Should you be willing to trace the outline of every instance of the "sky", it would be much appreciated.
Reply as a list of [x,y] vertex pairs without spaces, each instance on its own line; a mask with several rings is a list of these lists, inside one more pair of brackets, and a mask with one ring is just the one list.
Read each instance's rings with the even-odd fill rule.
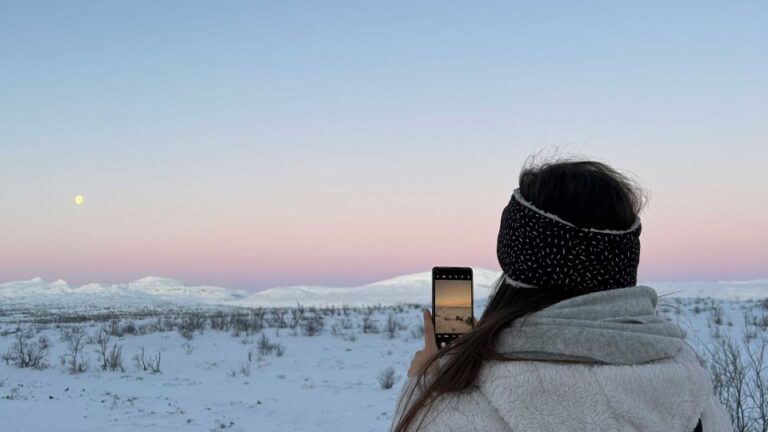
[[463,281],[451,280],[440,280],[435,282],[435,299],[436,307],[464,307],[472,305],[472,298],[471,283],[467,280]]
[[530,154],[572,155],[604,161],[636,178],[651,196],[644,213],[639,278],[644,281],[739,280],[768,277],[768,3],[759,1],[599,2],[284,2],[228,1],[45,2],[0,0],[0,282],[40,277],[73,283],[130,281],[148,275],[251,290],[291,284],[354,285],[450,265],[499,269],[494,250],[500,215],[517,183],[518,172]]

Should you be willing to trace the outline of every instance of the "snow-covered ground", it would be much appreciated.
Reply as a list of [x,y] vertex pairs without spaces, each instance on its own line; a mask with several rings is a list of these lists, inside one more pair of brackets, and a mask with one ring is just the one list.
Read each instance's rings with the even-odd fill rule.
[[[193,287],[171,279],[147,278],[126,284],[71,287],[64,281],[49,282],[37,279],[0,285],[0,354],[14,352],[19,327],[29,332],[30,338],[21,338],[25,344],[39,344],[41,336],[48,338],[47,369],[14,367],[12,358],[0,362],[0,429],[12,431],[98,430],[131,431],[146,427],[153,430],[312,431],[387,431],[396,399],[412,355],[422,344],[420,306],[430,303],[430,272],[424,272],[357,287],[283,287],[252,294],[215,287]],[[745,282],[652,284],[661,295],[661,311],[685,330],[690,344],[703,353],[727,335],[738,341],[761,339],[768,331],[768,310],[761,300],[768,297],[768,280]],[[101,328],[109,337],[108,348],[121,347],[124,370],[102,370],[97,340]],[[481,313],[492,284],[499,273],[475,269],[476,316]],[[82,331],[87,371],[71,374],[70,347],[79,334],[72,328]],[[132,359],[144,348],[145,364],[160,355],[159,373],[145,370]],[[383,388],[378,379],[391,366],[396,378],[392,388]],[[331,308],[295,307],[301,305],[337,305]]]

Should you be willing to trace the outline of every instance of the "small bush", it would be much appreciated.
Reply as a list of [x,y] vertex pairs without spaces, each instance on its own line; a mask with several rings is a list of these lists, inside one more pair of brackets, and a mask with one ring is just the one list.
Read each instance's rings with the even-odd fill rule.
[[243,376],[249,377],[251,374],[251,363],[249,362],[243,362],[245,363],[241,363],[240,372]]
[[387,320],[385,328],[385,334],[387,338],[391,339],[395,338],[400,327],[398,323],[394,317],[394,314],[389,314]]
[[768,298],[765,298],[760,301],[760,305],[763,309],[768,310]]
[[423,323],[419,323],[411,328],[411,336],[416,339],[421,338],[424,336],[424,327]]
[[251,347],[248,352],[248,360],[252,362],[254,358],[261,359],[270,354],[275,353],[279,357],[283,356],[285,352],[285,347],[278,343],[273,343],[266,335],[262,333],[255,347]]
[[61,356],[61,362],[71,374],[75,374],[85,372],[88,368],[88,360],[84,352],[88,340],[87,335],[83,329],[79,327],[74,327],[68,333],[66,341],[66,353]]
[[379,374],[377,378],[378,382],[382,389],[389,389],[393,387],[395,382],[395,373],[394,369],[390,366],[385,369],[381,372]]
[[714,324],[718,325],[722,325],[723,323],[723,311],[722,307],[718,306],[713,306],[710,310],[711,317]]
[[262,357],[272,353],[275,348],[274,344],[270,340],[266,335],[262,333],[260,338],[257,343],[258,355]]
[[111,371],[117,371],[124,372],[125,370],[123,365],[122,354],[122,346],[118,346],[114,343],[107,357],[106,361],[107,369]]
[[161,373],[161,352],[158,350],[156,355],[148,358],[145,357],[145,351],[144,346],[140,347],[140,352],[133,356],[134,362],[138,370],[143,371],[149,371],[152,373]]
[[379,333],[379,329],[376,323],[371,318],[369,315],[364,315],[362,321],[362,329],[363,333]]
[[108,329],[105,327],[101,327],[98,331],[92,341],[96,344],[96,352],[99,357],[101,364],[101,370],[107,370],[108,368],[107,360],[109,348],[110,338]]
[[206,317],[202,313],[196,312],[190,313],[183,316],[178,326],[178,333],[184,338],[188,340],[192,339],[195,331],[202,334],[205,328]]
[[134,321],[132,320],[128,320],[123,326],[121,330],[123,334],[134,335],[138,334],[136,325]]
[[49,365],[47,359],[50,343],[47,337],[41,335],[36,342],[31,340],[34,334],[31,328],[27,327],[25,328],[17,327],[16,330],[14,340],[7,352],[0,357],[7,364],[13,364],[20,368],[46,369]]
[[194,347],[189,340],[186,340],[181,346],[184,351],[188,356],[192,354],[194,350]]
[[304,320],[301,324],[302,333],[307,336],[314,336],[322,332],[324,325],[324,323],[321,315],[315,313],[313,316]]

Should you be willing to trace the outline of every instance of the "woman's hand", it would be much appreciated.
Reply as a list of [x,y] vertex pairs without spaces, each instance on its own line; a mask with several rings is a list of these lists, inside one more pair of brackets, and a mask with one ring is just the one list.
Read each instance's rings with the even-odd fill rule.
[[[438,350],[436,342],[434,328],[430,311],[427,309],[423,309],[424,329],[424,349],[420,350],[415,353],[408,371],[408,377],[414,377],[422,370],[429,360],[437,354]],[[433,370],[438,365],[434,364]]]

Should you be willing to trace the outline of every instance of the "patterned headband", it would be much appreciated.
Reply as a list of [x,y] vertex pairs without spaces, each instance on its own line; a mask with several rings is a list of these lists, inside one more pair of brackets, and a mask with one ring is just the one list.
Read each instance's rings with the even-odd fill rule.
[[519,287],[553,289],[583,292],[591,292],[631,286],[635,286],[640,252],[639,237],[642,229],[639,216],[628,230],[604,230],[578,227],[553,214],[545,212],[523,198],[518,187],[503,212],[497,242],[497,257],[508,283]]

